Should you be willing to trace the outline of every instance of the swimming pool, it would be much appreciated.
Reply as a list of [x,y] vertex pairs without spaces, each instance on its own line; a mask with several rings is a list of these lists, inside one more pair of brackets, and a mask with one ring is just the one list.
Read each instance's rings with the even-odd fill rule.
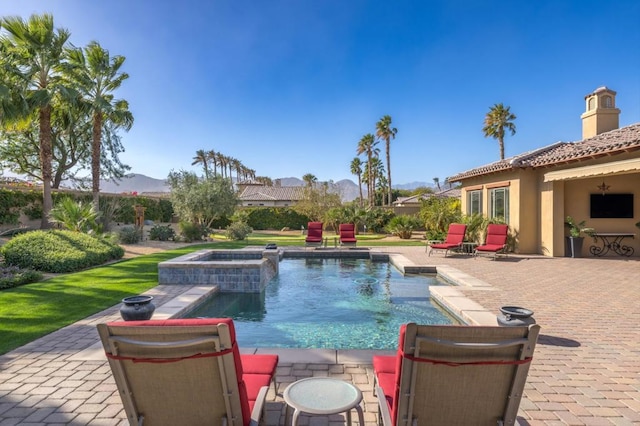
[[280,274],[272,279],[262,293],[220,293],[186,315],[186,317],[233,317],[236,326],[238,343],[242,347],[322,348],[343,349],[396,349],[399,326],[407,321],[425,324],[450,324],[456,321],[430,302],[428,285],[448,285],[434,276],[404,276],[389,263],[357,259],[283,259],[280,264]]

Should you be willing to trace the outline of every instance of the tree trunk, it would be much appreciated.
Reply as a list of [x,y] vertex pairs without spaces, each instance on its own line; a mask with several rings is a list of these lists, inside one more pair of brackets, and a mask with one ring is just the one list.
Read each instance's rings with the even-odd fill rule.
[[52,149],[51,140],[52,136],[51,125],[51,106],[47,105],[39,110],[39,122],[40,158],[42,172],[43,194],[43,214],[41,222],[41,229],[49,229],[51,226],[48,219],[49,214],[53,206],[51,186],[52,168]]
[[391,178],[390,157],[390,142],[388,138],[386,141],[386,154],[387,166],[388,188],[388,205],[391,206],[392,204],[392,187]]
[[93,205],[96,212],[99,211],[100,174],[101,141],[102,115],[101,111],[95,111],[93,118],[92,147],[92,157],[91,161],[92,177],[92,187]]

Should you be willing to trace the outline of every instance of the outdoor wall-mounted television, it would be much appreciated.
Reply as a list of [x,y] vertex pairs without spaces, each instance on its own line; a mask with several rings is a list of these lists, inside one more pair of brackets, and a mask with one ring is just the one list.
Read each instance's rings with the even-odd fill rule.
[[634,218],[634,194],[600,194],[590,194],[590,218]]

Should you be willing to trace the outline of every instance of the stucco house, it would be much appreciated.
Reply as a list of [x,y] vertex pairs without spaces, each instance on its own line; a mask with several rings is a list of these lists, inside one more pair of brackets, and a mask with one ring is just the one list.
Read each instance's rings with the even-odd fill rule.
[[[585,97],[586,109],[582,115],[583,139],[575,142],[560,142],[451,176],[448,182],[459,182],[461,186],[461,207],[464,214],[480,213],[490,217],[504,216],[517,240],[516,252],[554,256],[564,256],[567,230],[564,224],[566,216],[570,216],[578,222],[585,220],[587,225],[600,233],[631,234],[618,241],[634,251],[633,257],[640,257],[640,230],[634,225],[640,221],[640,122],[619,129],[619,110],[615,105],[616,92],[605,87],[600,87]],[[581,255],[590,256],[590,247],[597,243],[587,236]],[[608,255],[618,256],[612,249]]]

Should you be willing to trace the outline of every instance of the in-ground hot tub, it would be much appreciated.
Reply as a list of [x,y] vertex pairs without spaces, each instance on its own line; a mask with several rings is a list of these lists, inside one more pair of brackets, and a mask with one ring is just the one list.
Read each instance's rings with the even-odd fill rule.
[[158,264],[158,280],[160,284],[217,285],[220,292],[237,292],[260,293],[271,279],[278,274],[280,254],[278,250],[219,250],[207,249],[181,256]]

